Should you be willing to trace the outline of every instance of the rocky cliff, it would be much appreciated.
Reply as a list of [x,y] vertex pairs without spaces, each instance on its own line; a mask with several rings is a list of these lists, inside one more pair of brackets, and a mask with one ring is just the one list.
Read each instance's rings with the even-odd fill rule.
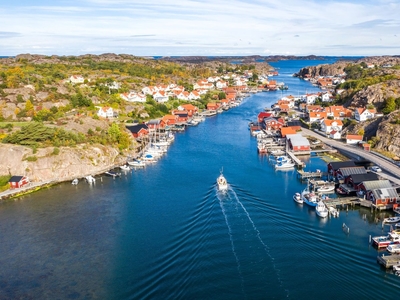
[[5,144],[0,144],[0,175],[23,175],[29,177],[31,181],[45,181],[49,180],[62,181],[72,180],[74,178],[80,178],[89,175],[93,175],[101,173],[117,165],[121,165],[126,162],[126,157],[119,155],[118,150],[109,146],[95,145],[80,145],[74,148],[64,147],[59,148],[59,153],[55,152],[53,147],[43,148],[38,149],[36,153],[33,153],[32,149],[24,146]]
[[396,111],[382,118],[381,122],[379,122],[376,134],[377,140],[375,147],[377,149],[389,152],[393,154],[398,157],[400,157],[400,111]]
[[311,66],[300,69],[298,73],[295,74],[295,76],[303,78],[307,75],[312,76],[310,77],[327,76],[333,76],[343,74],[344,70],[345,67],[350,63],[352,63],[352,61],[340,61],[333,64],[324,64],[315,66]]
[[370,104],[374,105],[378,110],[382,109],[384,102],[387,98],[392,97],[396,98],[400,97],[400,80],[390,80],[385,82],[369,86],[356,93],[355,95],[344,104],[347,107],[364,107]]

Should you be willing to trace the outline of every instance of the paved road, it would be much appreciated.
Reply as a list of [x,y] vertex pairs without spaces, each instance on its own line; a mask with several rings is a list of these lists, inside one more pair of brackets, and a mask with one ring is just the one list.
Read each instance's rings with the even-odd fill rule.
[[341,150],[346,150],[351,152],[381,167],[382,172],[377,173],[382,177],[386,178],[399,185],[400,185],[400,167],[389,161],[371,152],[366,151],[352,145],[348,145],[342,142],[335,140],[330,139],[314,131],[308,129],[302,128],[303,135],[308,135],[316,138],[320,140],[326,144],[334,148]]

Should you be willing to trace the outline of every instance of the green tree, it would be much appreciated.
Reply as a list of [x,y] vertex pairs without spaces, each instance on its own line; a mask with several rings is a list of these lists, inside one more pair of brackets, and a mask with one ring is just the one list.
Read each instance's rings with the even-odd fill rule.
[[384,103],[384,107],[383,107],[382,111],[384,114],[388,114],[396,110],[396,102],[394,98],[395,97],[390,97],[386,99]]

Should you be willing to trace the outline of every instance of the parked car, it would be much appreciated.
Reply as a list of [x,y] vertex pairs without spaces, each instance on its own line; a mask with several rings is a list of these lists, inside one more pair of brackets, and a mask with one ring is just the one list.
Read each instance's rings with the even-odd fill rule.
[[382,172],[382,169],[378,166],[372,166],[370,169],[375,172]]

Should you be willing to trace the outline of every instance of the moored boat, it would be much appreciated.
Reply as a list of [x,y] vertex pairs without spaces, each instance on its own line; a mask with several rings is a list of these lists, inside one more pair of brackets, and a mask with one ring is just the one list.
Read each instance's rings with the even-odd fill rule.
[[296,192],[293,196],[293,200],[296,202],[300,204],[303,204],[303,200],[300,193]]
[[129,166],[127,165],[121,165],[120,168],[121,170],[126,171],[130,171],[131,170]]
[[396,216],[397,217],[392,217],[386,218],[382,221],[385,223],[399,223],[400,221],[400,217]]
[[386,249],[389,252],[393,254],[400,254],[400,244],[390,244],[392,245],[388,245]]
[[333,184],[325,184],[321,186],[320,185],[317,189],[318,192],[323,193],[334,191],[335,187],[335,186],[334,182]]
[[226,178],[223,176],[222,171],[221,172],[218,178],[217,179],[218,189],[221,191],[227,190],[228,188],[228,184]]
[[96,180],[93,176],[90,175],[85,177],[86,181],[90,184],[94,184]]
[[393,244],[399,244],[400,242],[400,237],[391,238],[388,234],[387,236],[377,236],[372,238],[372,244],[378,248],[383,248]]
[[79,183],[79,179],[77,178],[76,178],[70,183],[73,185],[77,185]]
[[323,202],[322,201],[318,201],[320,202],[317,202],[317,204],[315,208],[316,209],[316,213],[319,217],[323,218],[327,217],[329,212],[327,208]]
[[275,169],[284,169],[293,168],[295,165],[296,164],[290,161],[286,161],[284,162],[279,162],[275,165]]
[[114,171],[109,170],[111,171],[106,171],[104,174],[106,175],[114,178],[122,176],[121,175],[121,173],[118,173]]
[[319,201],[318,195],[305,189],[301,194],[303,201],[304,202],[308,205],[314,207],[316,207]]
[[144,162],[140,160],[134,159],[136,160],[126,162],[131,166],[137,168],[142,168],[146,166],[145,162]]

